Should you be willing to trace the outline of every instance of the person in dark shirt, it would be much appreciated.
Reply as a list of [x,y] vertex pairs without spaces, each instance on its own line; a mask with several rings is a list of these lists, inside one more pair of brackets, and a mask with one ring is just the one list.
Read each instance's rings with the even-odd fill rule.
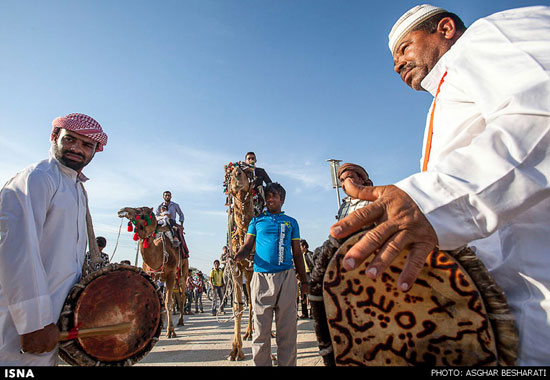
[[245,162],[254,168],[254,173],[255,181],[254,179],[255,197],[255,216],[258,216],[263,210],[265,203],[265,188],[268,184],[273,183],[266,171],[262,168],[256,166],[257,159],[254,152],[248,152],[245,156]]

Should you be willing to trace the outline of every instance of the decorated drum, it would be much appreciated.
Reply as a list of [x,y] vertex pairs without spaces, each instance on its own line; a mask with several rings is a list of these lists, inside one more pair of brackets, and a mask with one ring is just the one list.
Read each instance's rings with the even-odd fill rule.
[[59,355],[67,364],[79,366],[126,366],[135,364],[147,354],[158,340],[162,327],[161,317],[163,310],[162,295],[151,277],[140,268],[123,264],[111,264],[85,277],[73,287],[65,302],[58,324],[61,331],[73,331],[77,335],[78,330],[127,323],[131,323],[131,328],[128,332],[116,334],[72,339],[61,343],[59,347]]
[[[408,252],[402,252],[379,277],[373,280],[364,275],[369,259],[353,270],[347,271],[342,266],[342,260],[349,249],[364,235],[365,230],[351,237],[342,243],[335,240],[329,241],[323,246],[316,261],[324,262],[324,268],[316,263],[312,278],[322,278],[322,305],[317,304],[314,315],[319,343],[324,352],[325,364],[330,365],[366,366],[409,365],[450,366],[473,366],[516,365],[518,335],[504,293],[471,249],[465,248],[455,252],[434,251],[430,253],[415,283],[408,292],[403,292],[397,288],[397,280],[404,266]],[[313,298],[320,287],[312,283]]]

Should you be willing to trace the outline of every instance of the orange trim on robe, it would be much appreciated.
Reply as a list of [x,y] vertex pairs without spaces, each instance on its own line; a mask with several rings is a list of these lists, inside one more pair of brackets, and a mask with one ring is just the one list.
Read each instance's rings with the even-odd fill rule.
[[441,79],[437,89],[436,94],[434,98],[434,101],[431,114],[426,145],[423,164],[422,167],[422,172],[425,172],[427,169],[429,159],[431,151],[432,140],[433,130],[433,122],[435,109],[436,105],[437,97],[439,94],[442,83],[443,84],[445,76],[448,74],[445,72]]

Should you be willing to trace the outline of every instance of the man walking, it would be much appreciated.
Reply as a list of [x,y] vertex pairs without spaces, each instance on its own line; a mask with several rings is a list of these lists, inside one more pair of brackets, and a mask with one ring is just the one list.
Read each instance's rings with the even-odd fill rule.
[[220,310],[222,310],[223,306],[221,303],[223,299],[223,288],[224,284],[223,279],[223,272],[220,268],[220,261],[215,259],[214,263],[214,267],[211,271],[210,276],[210,281],[212,288],[213,292],[212,305],[212,315],[217,315],[216,305],[219,298],[220,306]]
[[[314,259],[313,252],[309,250],[309,245],[305,239],[301,239],[300,244],[300,249],[303,256],[307,281],[308,285],[311,278],[311,270],[314,266]],[[308,310],[308,295],[300,291],[299,294],[299,300],[301,304],[302,312],[300,316],[299,315],[300,319],[306,319],[310,317]]]
[[202,293],[204,292],[204,284],[203,273],[199,270],[197,274],[193,279],[194,283],[194,288],[195,312],[198,313],[200,307],[200,312],[203,313]]

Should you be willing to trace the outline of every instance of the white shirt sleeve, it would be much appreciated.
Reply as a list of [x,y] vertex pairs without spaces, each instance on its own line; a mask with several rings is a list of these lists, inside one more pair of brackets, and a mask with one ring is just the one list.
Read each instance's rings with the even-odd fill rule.
[[[550,58],[548,54],[550,27],[549,17],[547,13],[539,23],[540,31],[507,25],[518,20],[483,20],[464,35],[441,60],[448,72],[435,113],[446,113],[447,120],[470,120],[477,116],[470,110],[475,109],[484,124],[484,128],[471,133],[457,133],[448,145],[453,147],[431,160],[427,172],[415,174],[395,184],[414,199],[435,229],[442,249],[455,249],[473,240],[488,236],[516,215],[550,197],[550,85],[548,65]],[[459,88],[466,96],[467,102],[445,96],[445,85],[449,93]],[[545,39],[546,53],[543,53],[542,39]],[[534,41],[532,36],[540,37],[541,41]],[[434,132],[434,141],[439,137]],[[505,30],[513,31],[506,35]]]
[[55,323],[48,286],[47,276],[41,259],[39,243],[48,211],[49,202],[55,191],[56,186],[48,175],[39,171],[35,171],[28,175],[20,174],[12,179],[1,192],[0,201],[0,281],[3,297],[8,302],[7,306],[19,334],[23,334],[41,329],[51,323]]

